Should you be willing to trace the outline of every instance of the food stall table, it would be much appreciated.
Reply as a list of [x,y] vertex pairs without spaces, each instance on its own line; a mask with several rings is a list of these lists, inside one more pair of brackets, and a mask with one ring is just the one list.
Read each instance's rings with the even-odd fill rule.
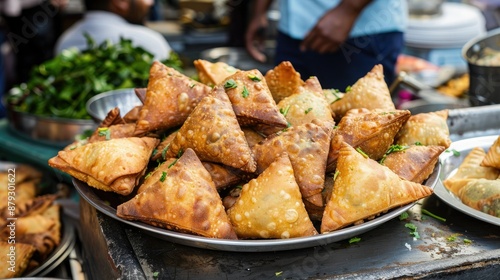
[[[100,212],[84,199],[80,201],[81,222],[84,269],[90,279],[312,279],[403,279],[412,278],[435,279],[449,278],[454,279],[498,279],[500,268],[500,226],[479,220],[453,208],[434,194],[422,200],[409,210],[410,218],[404,219],[394,218],[375,228],[359,235],[360,241],[352,243],[347,240],[292,250],[257,252],[241,252],[214,250],[182,245],[152,236],[148,232],[121,222]],[[500,135],[500,105],[450,110],[449,123],[452,140],[487,135]],[[446,222],[421,214],[422,208],[438,216],[446,218]],[[415,225],[420,237],[415,239],[410,229],[406,227],[407,222]]]

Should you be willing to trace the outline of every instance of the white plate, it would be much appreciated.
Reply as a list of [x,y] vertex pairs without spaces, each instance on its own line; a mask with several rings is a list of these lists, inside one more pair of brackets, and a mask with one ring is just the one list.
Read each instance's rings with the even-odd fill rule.
[[[319,246],[351,238],[359,235],[377,227],[394,218],[398,217],[404,212],[413,207],[416,202],[394,209],[371,220],[358,225],[352,226],[338,230],[329,233],[306,237],[285,239],[253,240],[232,240],[209,238],[176,232],[152,226],[141,222],[125,220],[117,216],[115,206],[121,202],[116,200],[116,194],[103,192],[89,186],[85,183],[73,178],[73,184],[83,199],[88,202],[100,212],[112,218],[124,223],[140,229],[151,235],[164,240],[184,245],[213,250],[243,252],[267,252],[297,249]],[[426,180],[425,184],[433,189],[438,180],[440,171],[440,165],[436,164],[433,174]]]
[[[440,156],[441,170],[440,179],[436,185],[434,191],[439,198],[454,208],[470,216],[488,223],[500,226],[500,218],[487,214],[472,208],[462,203],[460,199],[447,190],[441,182],[454,174],[459,166],[472,149],[476,147],[481,147],[487,152],[489,148],[499,136],[486,136],[481,137],[471,138],[457,141],[452,143],[448,149],[449,152],[445,152]],[[461,154],[457,157],[450,151],[457,151]]]

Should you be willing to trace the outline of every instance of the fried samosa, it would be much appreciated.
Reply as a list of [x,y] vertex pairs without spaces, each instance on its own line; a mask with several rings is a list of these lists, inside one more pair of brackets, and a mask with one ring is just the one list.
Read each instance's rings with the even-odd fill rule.
[[464,204],[472,208],[490,215],[500,218],[500,180],[475,179],[469,181],[464,187],[459,190],[458,196]]
[[175,131],[167,135],[159,144],[156,148],[151,158],[152,161],[164,160],[168,159],[166,157],[166,153],[170,146],[170,144],[175,137],[176,134],[178,130],[175,130]]
[[[17,277],[21,277],[25,272],[32,257],[35,252],[35,248],[29,244],[17,243],[14,245],[7,243],[9,242],[0,241],[0,261],[2,264],[2,269],[0,269],[0,279],[8,279]],[[11,263],[11,256],[15,256],[15,261]],[[16,250],[12,250],[13,247]]]
[[450,177],[444,179],[443,184],[447,189],[453,193],[458,196],[459,191],[463,187],[472,179],[478,179],[483,178],[489,180],[495,180],[500,174],[500,170],[490,167],[480,166],[486,155],[486,154],[483,148],[479,147],[474,147],[465,157],[458,167],[456,172]]
[[397,110],[391,111],[371,110],[361,108],[349,110],[338,124],[331,142],[328,158],[327,172],[331,172],[335,170],[336,161],[339,153],[340,148],[343,142],[346,142],[354,148],[358,148],[370,157],[371,159],[378,160],[382,157],[393,142],[395,136],[404,124],[409,118],[411,114],[409,110]]
[[334,124],[334,122],[330,108],[324,96],[321,92],[314,92],[302,87],[299,92],[284,98],[279,102],[278,106],[288,122],[292,126],[296,126],[311,122],[316,119],[317,119]]
[[182,125],[183,123],[199,101],[211,91],[211,88],[184,75],[160,62],[156,61],[152,63],[147,89],[146,98],[142,107],[136,125],[135,136],[143,136],[150,132],[167,129]]
[[295,176],[303,198],[318,206],[322,206],[321,193],[323,187],[325,175],[326,162],[328,154],[328,148],[330,144],[331,129],[330,124],[317,121],[314,122],[288,128],[286,131],[268,138],[253,147],[253,150],[257,164],[257,173],[262,173],[280,155],[285,152],[288,154],[293,167]]
[[127,124],[120,124],[112,125],[108,127],[100,127],[96,129],[92,135],[88,138],[88,143],[91,143],[101,141],[106,141],[111,139],[126,138],[134,136],[135,127],[135,123],[129,123]]
[[331,109],[337,122],[350,110],[355,108],[378,109],[385,111],[393,111],[396,109],[391,97],[389,89],[384,79],[383,68],[382,64],[377,64],[365,76],[357,80],[350,90],[345,93],[341,99],[330,104]]
[[300,74],[296,71],[291,62],[287,61],[283,61],[265,74],[265,78],[274,100],[277,104],[284,98],[291,95],[299,92],[301,87],[303,87],[305,83],[301,78]]
[[251,173],[256,171],[256,165],[252,152],[239,125],[229,99],[224,91],[218,91],[218,95],[210,95],[202,99],[179,130],[172,141],[166,155],[168,157],[176,157],[179,152],[191,148],[195,151],[200,160],[218,163],[239,169]]
[[432,194],[433,190],[427,186],[412,182],[402,179],[388,168],[371,159],[366,158],[347,143],[343,143],[340,152],[337,165],[336,176],[331,197],[325,208],[321,224],[321,233],[330,232],[339,229],[361,222],[366,219],[370,219],[388,210],[411,203],[428,196]]
[[126,195],[130,194],[138,183],[140,177],[144,174],[152,152],[159,142],[158,139],[146,137],[141,138],[133,137],[127,138],[111,139],[107,141],[101,141],[87,144],[68,151],[59,151],[57,156],[49,159],[48,163],[50,166],[65,172],[95,188],[118,193],[122,195]]
[[213,63],[209,61],[201,59],[198,59],[193,61],[194,66],[197,72],[200,82],[211,87],[219,84],[227,78],[240,70],[224,62],[215,62]]
[[262,124],[284,128],[287,126],[287,120],[280,112],[270,92],[265,79],[259,71],[255,69],[247,71],[239,71],[230,76],[214,88],[215,91],[225,91],[231,102],[234,111],[239,123],[243,127],[258,124]]
[[255,239],[278,238],[282,239],[315,235],[317,232],[312,223],[304,206],[299,188],[295,180],[294,170],[286,153],[278,157],[257,178],[250,181],[244,185],[240,195],[232,207],[227,210],[228,215],[237,235],[241,239]]
[[447,125],[448,110],[442,110],[436,112],[422,113],[411,116],[395,137],[395,143],[401,145],[412,145],[419,142],[422,145],[438,145],[447,148],[450,146],[451,142],[448,124]]
[[193,150],[188,148],[172,167],[171,166],[164,178],[131,199],[117,207],[117,215],[122,218],[130,220],[138,220],[151,225],[181,232],[193,234],[211,238],[232,239],[238,239],[227,216],[221,199],[209,174],[200,161]]
[[485,157],[481,163],[481,166],[488,167],[492,167],[498,169],[500,169],[500,135],[491,146],[486,154]]
[[380,161],[382,165],[386,166],[402,178],[417,183],[423,183],[432,173],[439,159],[440,154],[446,149],[442,146],[427,146],[414,145],[410,146],[405,146],[402,150],[391,152]]

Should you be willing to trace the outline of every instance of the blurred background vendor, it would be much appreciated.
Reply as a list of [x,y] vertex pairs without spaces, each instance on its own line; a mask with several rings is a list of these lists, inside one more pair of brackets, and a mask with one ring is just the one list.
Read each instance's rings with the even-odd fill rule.
[[[343,90],[371,70],[374,65],[383,64],[386,82],[390,84],[396,78],[395,67],[398,56],[402,51],[404,46],[403,34],[408,18],[408,10],[406,1],[398,0],[315,0],[308,1],[296,0],[279,1],[280,20],[278,24],[278,31],[275,64],[284,61],[290,61],[303,78],[316,75],[324,88],[335,88]],[[259,61],[265,61],[266,58],[261,51],[259,36],[267,26],[266,12],[273,0],[255,0],[254,14],[247,30],[246,39],[246,47],[250,54]]]

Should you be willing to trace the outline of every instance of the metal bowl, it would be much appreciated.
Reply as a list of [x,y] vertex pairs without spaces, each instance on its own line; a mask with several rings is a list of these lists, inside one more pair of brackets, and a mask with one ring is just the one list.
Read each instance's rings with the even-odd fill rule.
[[219,47],[206,50],[201,53],[200,57],[206,60],[216,62],[224,62],[227,64],[239,69],[244,70],[258,69],[261,73],[265,74],[266,72],[274,67],[274,46],[266,46],[265,53],[267,57],[267,62],[263,63],[256,60],[247,52],[245,48],[231,47]]
[[93,120],[57,118],[53,117],[46,117],[8,109],[7,114],[9,129],[21,137],[43,144],[60,147],[66,146],[74,142],[77,135],[82,134],[90,130],[96,130],[96,125]]
[[94,120],[95,122],[100,123],[105,118],[109,111],[116,107],[119,108],[122,115],[128,112],[132,109],[137,106],[142,105],[142,103],[135,93],[133,88],[114,90],[98,94],[92,97],[87,101],[86,105],[86,109],[89,114]]

